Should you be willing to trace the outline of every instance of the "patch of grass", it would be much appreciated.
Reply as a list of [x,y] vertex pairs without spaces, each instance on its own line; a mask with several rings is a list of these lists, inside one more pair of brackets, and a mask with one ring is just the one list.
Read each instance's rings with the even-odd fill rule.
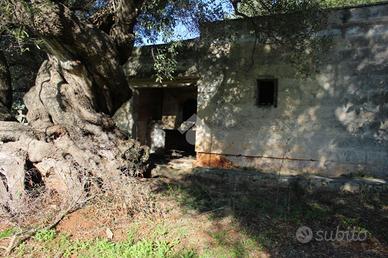
[[204,258],[215,258],[213,257],[220,258],[234,258],[247,257],[247,253],[244,245],[240,242],[236,242],[236,243],[228,245],[229,246],[216,246],[213,248],[207,250],[199,257]]
[[189,231],[187,227],[183,226],[182,226],[178,228],[176,234],[177,232],[177,236],[180,238],[183,238],[187,236],[189,233]]
[[166,225],[162,224],[157,224],[157,225],[154,230],[153,237],[155,239],[159,237],[162,237],[167,235],[168,233],[168,229]]
[[24,257],[26,252],[26,245],[27,244],[23,243],[21,244],[16,248],[15,253],[16,251],[16,256],[19,257]]
[[139,226],[140,225],[136,224],[130,228],[127,233],[127,240],[128,242],[133,244],[134,242],[135,244],[135,239]]
[[221,246],[214,248],[206,250],[201,256],[201,258],[215,258],[213,257],[222,258],[228,258],[235,257],[231,255],[230,249],[223,247],[219,247]]
[[35,234],[34,238],[38,241],[41,242],[45,242],[53,240],[56,236],[56,231],[51,229],[49,230],[42,229],[44,230],[40,230]]
[[210,234],[215,241],[216,241],[218,245],[228,245],[227,236],[228,232],[225,230],[220,230],[222,231],[213,232],[215,233],[210,233]]
[[219,208],[225,205],[225,200],[221,198],[214,198],[205,188],[198,184],[195,188],[169,184],[166,192],[168,196],[172,197],[186,209],[197,210],[203,212]]
[[247,254],[258,247],[258,245],[255,240],[252,239],[245,234],[245,232],[241,231],[238,238],[229,238],[230,234],[229,230],[220,230],[209,234],[215,240],[216,244],[214,249],[209,253],[208,254],[212,253],[214,257],[247,257]]
[[261,250],[265,250],[265,249],[269,248],[274,245],[274,238],[275,240],[277,236],[270,229],[268,230],[264,230],[254,236],[253,237],[258,246]]
[[2,231],[0,231],[0,239],[2,239],[10,237],[15,233],[17,232],[17,228],[12,227],[7,229],[6,229]]
[[246,253],[246,249],[243,243],[239,241],[239,242],[234,243],[232,246],[232,251],[231,253],[233,257],[244,257]]
[[114,243],[104,239],[99,239],[88,243],[81,248],[78,248],[78,256],[81,257],[171,257],[173,254],[173,244],[163,241],[142,240],[138,242],[133,244],[127,241],[118,243]]
[[359,219],[355,218],[345,217],[346,216],[341,216],[340,222],[342,226],[347,227],[352,227],[359,226]]
[[330,215],[331,215],[331,211],[329,207],[323,205],[317,202],[311,202],[306,208],[303,213],[305,218],[311,220],[317,220],[315,219],[323,220]]
[[175,256],[173,257],[175,258],[195,258],[199,257],[195,251],[193,250],[184,250],[180,252]]
[[39,254],[45,256],[51,256],[60,253],[64,257],[70,257],[74,256],[79,257],[100,257],[104,258],[125,257],[160,258],[175,257],[197,257],[194,251],[182,249],[180,252],[175,252],[173,248],[178,245],[178,241],[168,241],[159,239],[163,236],[156,237],[148,238],[135,241],[134,231],[130,231],[128,234],[128,239],[121,242],[113,242],[106,239],[97,238],[97,239],[87,241],[73,240],[67,235],[61,234],[57,235],[54,231],[39,231],[34,238],[35,242],[30,242],[26,245],[20,246],[16,250],[15,254],[20,257]]
[[371,235],[372,235],[371,232],[362,225],[359,218],[353,218],[349,217],[341,216],[340,220],[340,224],[343,228],[347,229],[348,228],[354,229],[358,232],[366,232]]
[[250,249],[252,249],[256,247],[257,245],[256,241],[253,239],[249,237],[248,237],[242,241],[243,245]]
[[307,245],[298,244],[295,235],[296,229],[302,225],[311,226],[314,230],[318,229],[334,231],[338,225],[342,230],[347,228],[368,229],[373,239],[373,246],[367,242],[361,244],[377,250],[388,243],[386,229],[380,225],[386,225],[386,210],[387,196],[383,195],[366,196],[325,193],[312,193],[294,190],[293,188],[255,187],[249,185],[227,183],[227,180],[218,183],[211,180],[202,180],[191,179],[180,182],[163,182],[160,187],[162,200],[174,205],[172,209],[179,209],[162,217],[147,219],[137,218],[128,225],[127,239],[117,242],[100,239],[85,241],[72,240],[69,236],[58,234],[53,239],[42,233],[41,241],[33,239],[24,246],[17,249],[17,255],[35,257],[53,257],[59,254],[63,257],[167,257],[175,258],[214,257],[232,257],[293,256],[297,257],[313,252],[319,252],[328,257],[334,254],[353,253],[354,244],[341,243],[341,247],[313,241]]

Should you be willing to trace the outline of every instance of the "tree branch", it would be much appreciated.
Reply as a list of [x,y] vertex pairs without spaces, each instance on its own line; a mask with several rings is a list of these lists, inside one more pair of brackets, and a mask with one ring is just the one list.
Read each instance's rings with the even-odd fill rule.
[[120,63],[123,64],[126,62],[131,54],[135,36],[134,33],[134,29],[136,21],[145,0],[118,0],[114,12],[114,24],[110,32],[110,36],[114,39],[117,49],[120,54]]

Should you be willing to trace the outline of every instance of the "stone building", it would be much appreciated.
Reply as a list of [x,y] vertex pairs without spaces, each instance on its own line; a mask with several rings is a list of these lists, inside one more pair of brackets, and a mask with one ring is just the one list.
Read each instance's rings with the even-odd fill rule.
[[[175,79],[158,84],[153,77],[152,47],[137,48],[126,69],[136,95],[126,107],[126,112],[118,114],[133,137],[150,146],[154,152],[176,149],[194,153],[199,166],[222,167],[252,167],[262,171],[289,174],[309,173],[330,176],[359,173],[388,176],[388,3],[329,10],[324,19],[323,28],[311,37],[325,39],[325,46],[321,48],[311,48],[294,55],[270,42],[258,40],[256,27],[270,19],[275,20],[279,17],[259,17],[202,24],[201,38],[184,42],[184,49],[180,55]],[[302,73],[300,65],[307,67]]]

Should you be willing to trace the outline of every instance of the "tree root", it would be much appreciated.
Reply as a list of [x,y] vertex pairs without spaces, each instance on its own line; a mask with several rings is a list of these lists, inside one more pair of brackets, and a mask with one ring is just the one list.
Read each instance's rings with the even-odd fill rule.
[[[24,101],[28,110],[27,114],[28,126],[10,122],[0,122],[0,129],[0,158],[0,207],[5,206],[12,216],[28,211],[26,203],[32,199],[37,199],[37,195],[32,197],[29,193],[34,192],[36,185],[42,186],[46,192],[57,192],[65,204],[77,197],[81,192],[86,193],[94,186],[105,191],[107,186],[115,178],[137,176],[142,177],[147,174],[149,153],[148,148],[141,145],[134,140],[129,139],[115,127],[112,119],[106,114],[100,111],[93,95],[93,83],[83,65],[79,65],[72,70],[62,66],[62,62],[53,57],[43,63],[37,76],[36,83],[24,97]],[[36,177],[31,180],[31,174]]]

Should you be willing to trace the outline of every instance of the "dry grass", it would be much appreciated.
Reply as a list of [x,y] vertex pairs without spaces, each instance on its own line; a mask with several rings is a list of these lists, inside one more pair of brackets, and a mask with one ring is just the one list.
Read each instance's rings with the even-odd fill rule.
[[[116,188],[96,195],[85,207],[66,216],[53,231],[44,231],[16,249],[13,255],[31,257],[44,256],[57,257],[61,256],[96,257],[113,257],[137,254],[142,257],[216,257],[387,257],[388,236],[384,225],[388,225],[388,198],[387,194],[357,195],[325,193],[307,193],[300,189],[280,188],[257,188],[245,185],[228,185],[224,183],[187,176],[177,178],[164,178],[121,182],[123,187]],[[323,242],[313,241],[307,244],[300,244],[295,238],[295,230],[302,225],[307,225],[314,229],[333,230],[337,228],[355,227],[366,230],[371,234],[366,242]],[[11,223],[0,228],[4,233],[7,228],[13,228]]]

